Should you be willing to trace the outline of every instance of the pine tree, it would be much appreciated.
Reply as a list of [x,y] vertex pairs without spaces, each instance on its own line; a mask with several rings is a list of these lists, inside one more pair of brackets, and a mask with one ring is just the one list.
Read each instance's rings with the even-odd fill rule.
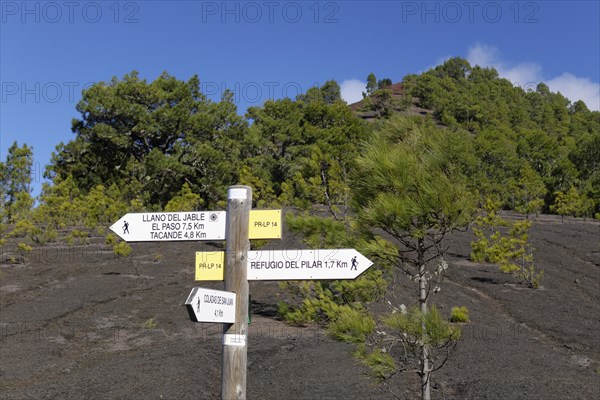
[[373,94],[377,89],[377,83],[376,76],[372,73],[370,73],[367,78],[366,93],[367,97]]
[[[400,328],[412,326],[415,321],[419,321],[413,333],[418,333],[415,343],[420,353],[420,370],[422,399],[430,399],[430,376],[434,368],[434,349],[457,338],[456,331],[447,327],[439,331],[441,321],[428,308],[429,295],[438,291],[447,266],[443,258],[445,250],[443,243],[445,235],[455,229],[468,224],[472,217],[473,204],[464,179],[458,171],[452,159],[453,139],[452,133],[441,132],[432,126],[419,126],[409,119],[393,119],[380,130],[365,148],[357,161],[357,167],[352,184],[353,204],[358,214],[358,221],[369,236],[374,230],[380,230],[393,239],[398,245],[395,264],[397,269],[418,285],[418,308],[411,313],[413,319],[398,321],[391,315],[385,325],[401,337]],[[449,333],[445,338],[435,337],[442,331]],[[429,330],[429,325],[438,327],[436,333]]]
[[2,206],[5,211],[8,222],[15,223],[15,216],[24,216],[31,208],[33,204],[33,200],[30,195],[31,189],[31,169],[33,165],[33,149],[25,144],[20,148],[15,140],[8,150],[7,158],[0,170],[1,189],[2,199]]

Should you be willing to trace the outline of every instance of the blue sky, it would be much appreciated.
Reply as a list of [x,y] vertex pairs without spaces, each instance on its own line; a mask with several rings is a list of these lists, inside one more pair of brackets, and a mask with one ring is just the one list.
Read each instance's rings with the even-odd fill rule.
[[0,159],[5,161],[7,148],[16,140],[34,147],[34,196],[40,192],[43,171],[57,143],[72,140],[71,119],[79,117],[75,109],[82,87],[136,70],[150,82],[165,70],[183,81],[196,74],[200,77],[203,91],[217,101],[223,88],[234,90],[239,113],[270,98],[291,97],[329,79],[336,79],[341,85],[344,98],[349,101],[359,98],[368,74],[373,71],[378,78],[390,77],[396,83],[406,74],[422,72],[450,57],[461,56],[476,64],[495,67],[515,84],[527,88],[543,81],[572,100],[583,99],[594,111],[600,108],[600,1],[300,1],[71,1],[4,1],[0,1]]

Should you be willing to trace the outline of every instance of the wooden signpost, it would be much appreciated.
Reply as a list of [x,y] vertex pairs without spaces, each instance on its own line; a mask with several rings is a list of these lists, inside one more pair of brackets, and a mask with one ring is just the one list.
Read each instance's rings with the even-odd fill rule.
[[252,201],[252,191],[250,187],[244,186],[231,186],[228,191],[228,200],[226,228],[225,281],[225,290],[235,292],[238,297],[235,312],[235,323],[223,326],[222,355],[221,399],[246,399],[247,344],[249,288],[246,265],[250,245],[248,228],[249,224],[249,217]]
[[249,307],[249,280],[327,280],[354,279],[370,267],[373,263],[354,249],[280,250],[269,250],[251,251],[249,239],[281,239],[281,210],[251,210],[252,198],[252,188],[245,186],[231,186],[228,190],[227,211],[168,212],[160,213],[128,213],[109,228],[126,242],[149,241],[181,241],[186,240],[205,241],[226,240],[226,251],[196,252],[195,277],[196,281],[224,281],[224,291],[194,287],[185,302],[191,321],[223,324],[222,345],[222,372],[221,399],[226,400],[246,400],[246,384]]

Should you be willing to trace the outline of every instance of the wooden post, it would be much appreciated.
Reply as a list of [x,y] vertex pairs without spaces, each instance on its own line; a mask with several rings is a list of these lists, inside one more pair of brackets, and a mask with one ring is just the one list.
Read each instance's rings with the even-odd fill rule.
[[234,324],[225,324],[223,330],[222,345],[222,385],[221,396],[222,400],[246,400],[247,346],[249,288],[247,278],[247,253],[250,246],[249,239],[249,217],[252,201],[252,188],[245,186],[231,186],[228,190],[228,201],[226,221],[225,283],[224,290],[237,293],[237,297]]

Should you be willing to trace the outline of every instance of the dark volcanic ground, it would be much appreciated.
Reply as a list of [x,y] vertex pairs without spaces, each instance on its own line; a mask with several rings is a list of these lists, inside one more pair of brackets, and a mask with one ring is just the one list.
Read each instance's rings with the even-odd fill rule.
[[[92,245],[71,247],[50,245],[32,252],[26,265],[2,265],[0,281],[0,399],[220,399],[221,325],[192,323],[183,304],[194,284],[194,252],[212,247],[206,243],[136,243],[131,257],[116,257],[100,239],[92,239]],[[540,290],[532,290],[516,284],[513,277],[500,273],[497,267],[468,262],[470,232],[452,234],[448,275],[434,301],[446,315],[452,306],[468,306],[472,322],[463,326],[463,337],[445,367],[433,376],[433,399],[600,399],[600,223],[544,216],[535,222],[531,235],[537,266],[545,270]],[[247,398],[253,399],[393,399],[392,391],[403,398],[417,398],[417,376],[403,374],[388,387],[377,386],[351,357],[352,347],[332,340],[318,327],[290,327],[275,318],[276,303],[282,298],[276,282],[251,282],[252,322],[249,329]],[[399,284],[397,296],[408,298],[404,286]],[[221,290],[222,282],[201,285]],[[9,252],[15,247],[9,243],[2,251]]]

